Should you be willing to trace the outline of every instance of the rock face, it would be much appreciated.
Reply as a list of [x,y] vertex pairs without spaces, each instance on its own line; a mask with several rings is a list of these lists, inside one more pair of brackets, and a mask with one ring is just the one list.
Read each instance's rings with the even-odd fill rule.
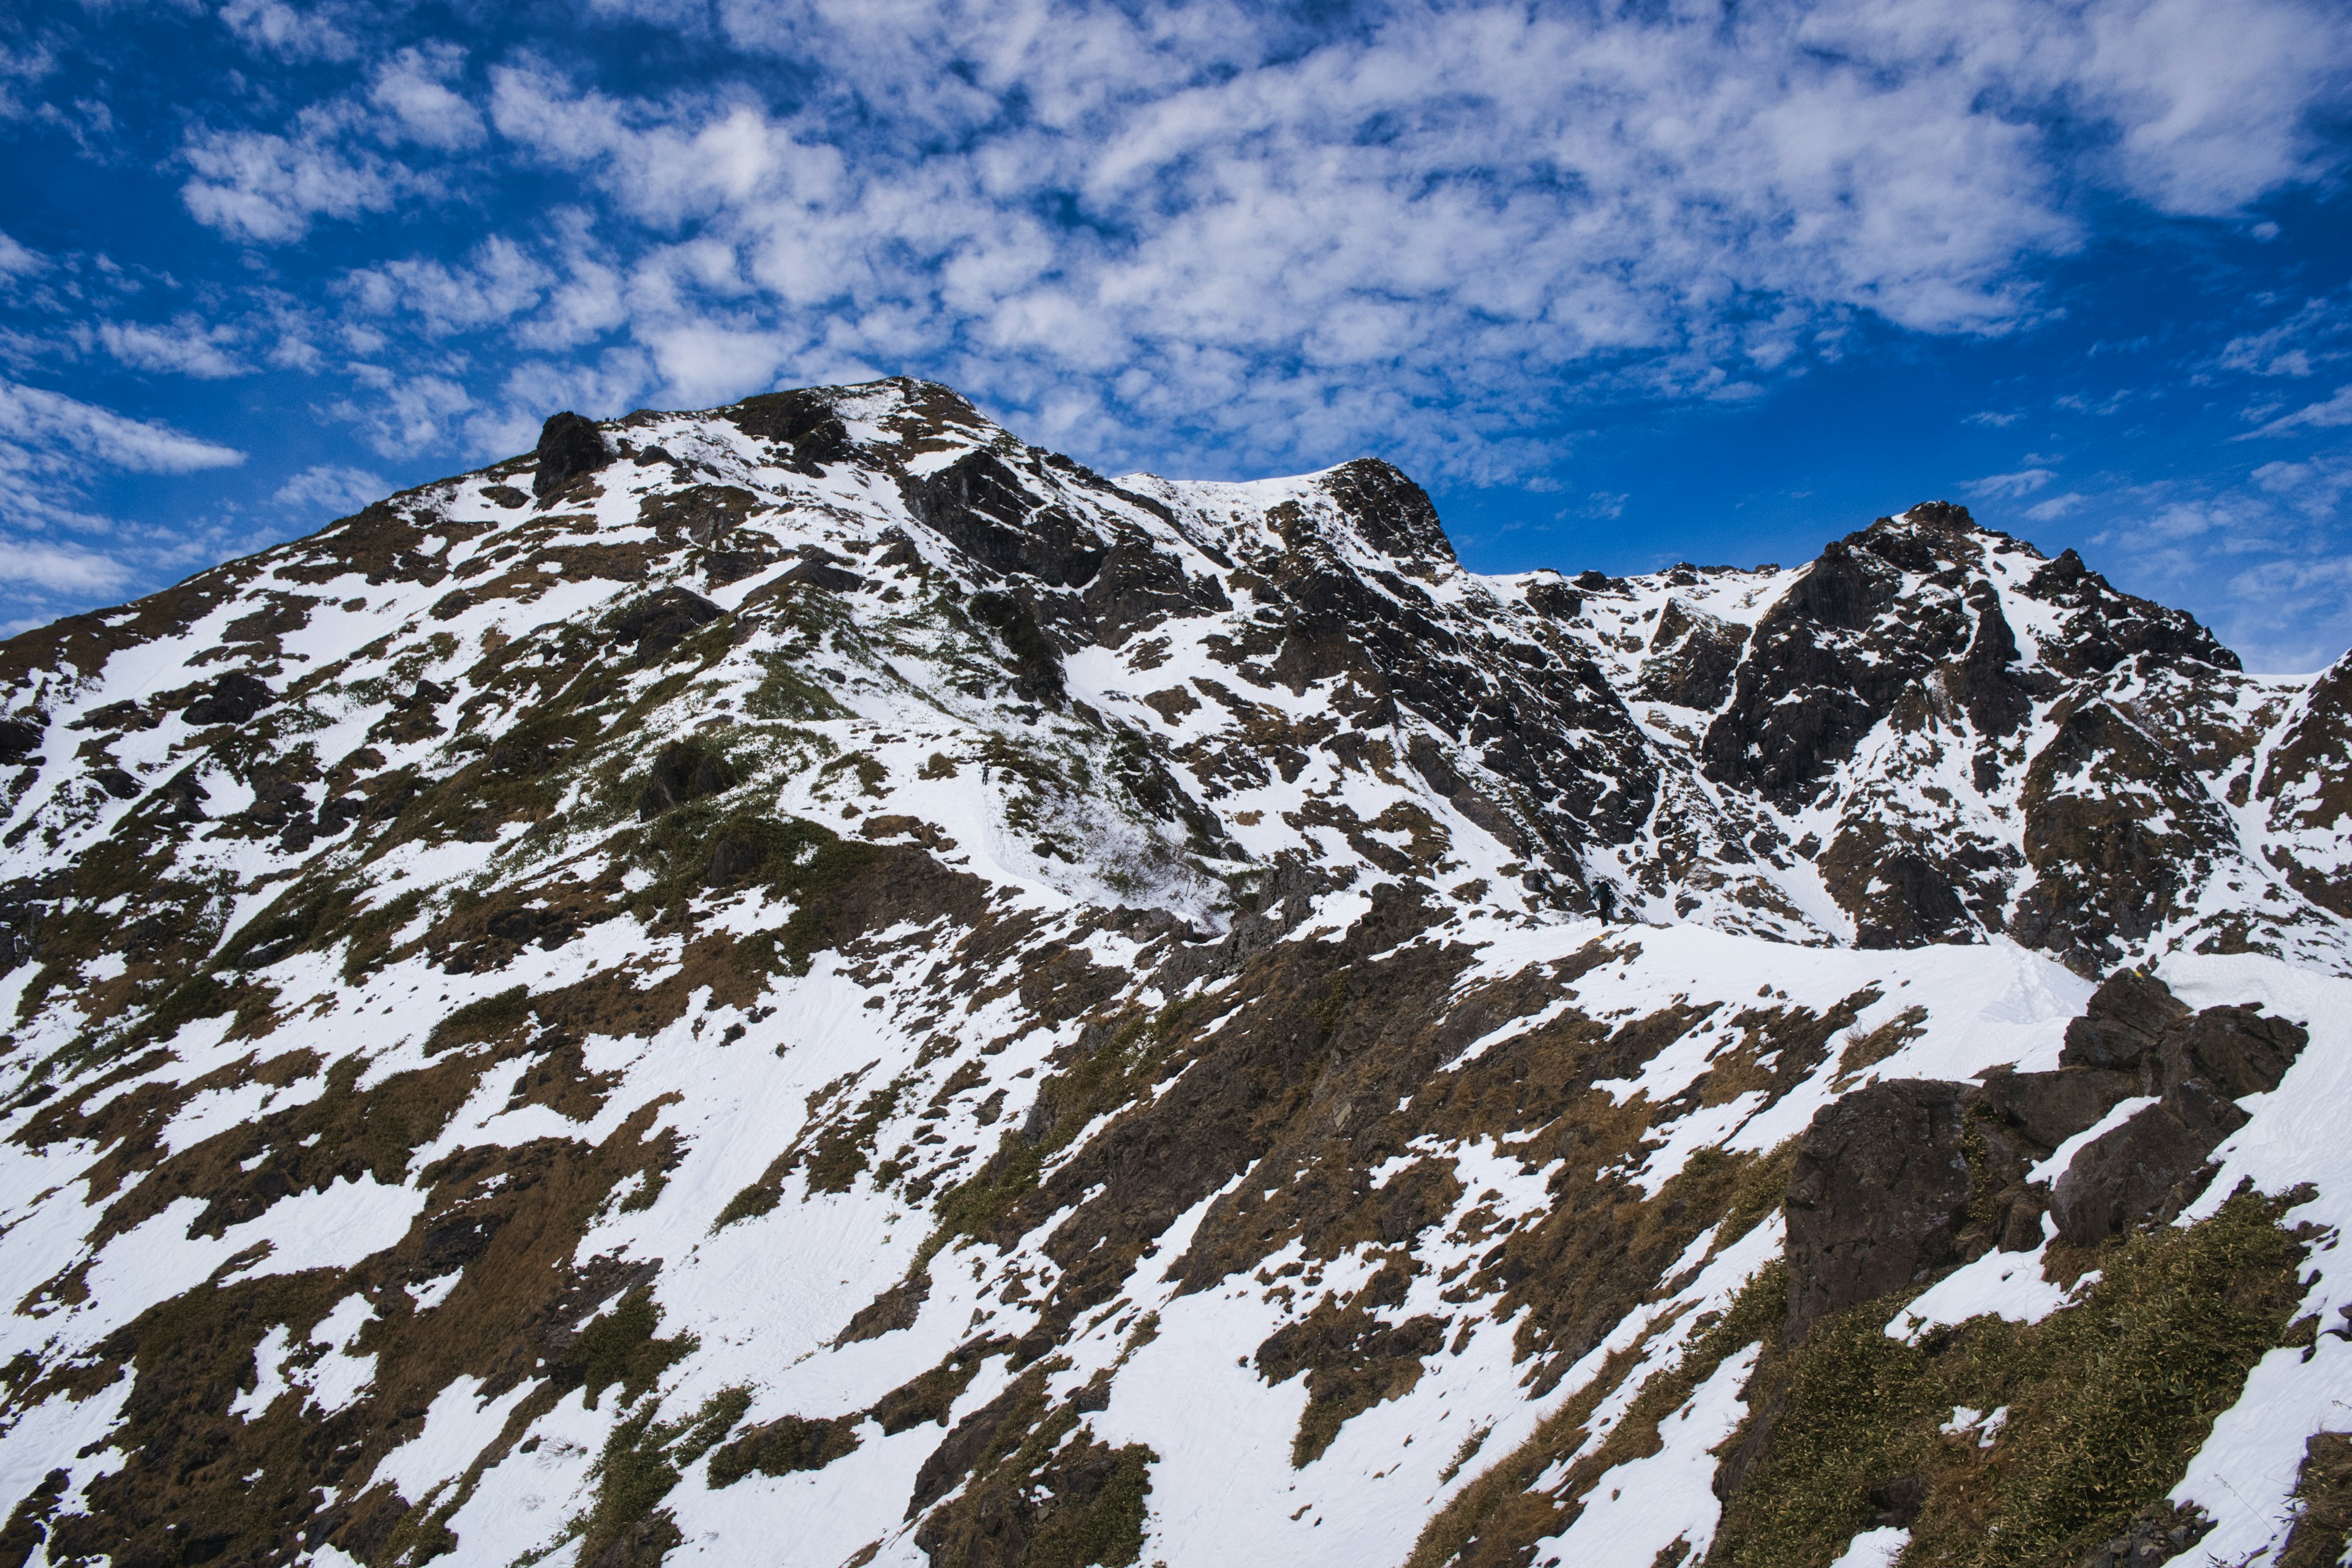
[[[1885,1079],[1845,1096],[1818,1114],[1799,1142],[1787,1201],[1790,1280],[1787,1334],[1794,1342],[1819,1318],[1917,1284],[1994,1247],[2023,1252],[2041,1245],[2045,1210],[2062,1240],[2088,1248],[2138,1224],[2168,1222],[2202,1193],[2208,1155],[2250,1118],[2237,1100],[2274,1090],[2310,1039],[2303,1027],[2252,1006],[2223,1005],[2191,1013],[2159,980],[2126,971],[2105,982],[2067,1027],[2058,1071],[1992,1071],[1975,1083]],[[2071,1140],[2137,1103],[2129,1116],[2076,1149],[2054,1180],[2027,1178]]]
[[[2284,1192],[2341,1045],[2326,1034],[2352,999],[2341,856],[2346,680],[2252,678],[2197,625],[1936,502],[1876,521],[1800,567],[1479,576],[1458,563],[1427,494],[1385,461],[1249,484],[1106,476],[1014,438],[944,387],[898,380],[599,423],[559,414],[531,454],[412,491],[149,598],[0,643],[0,1267],[14,1282],[0,1358],[0,1563],[1683,1563],[1810,1432],[1780,1384],[1738,1444],[1744,1385],[1874,1326],[1955,1268],[2123,1258],[2222,1201],[2217,1161]],[[1961,1473],[1953,1395],[1893,1459],[1852,1466],[1802,1560],[1832,1561],[1872,1521],[1924,1532],[2015,1482]],[[2136,1524],[2187,1458],[2115,1485],[2060,1542],[2071,1555],[2156,1549]]]

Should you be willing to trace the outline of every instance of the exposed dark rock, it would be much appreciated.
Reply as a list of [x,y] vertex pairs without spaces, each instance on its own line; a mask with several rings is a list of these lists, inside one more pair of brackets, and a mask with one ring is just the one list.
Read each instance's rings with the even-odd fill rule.
[[2062,1238],[2074,1246],[2093,1246],[2143,1218],[2168,1219],[2195,1193],[2178,1191],[2198,1170],[2215,1143],[2231,1130],[2223,1107],[2242,1125],[2245,1113],[2186,1086],[2084,1147],[2053,1185],[2051,1211]]
[[206,691],[185,708],[183,716],[191,726],[205,727],[220,724],[243,724],[277,700],[276,695],[263,682],[242,671],[230,671],[219,676]]
[[610,464],[614,456],[597,426],[575,413],[565,411],[551,416],[545,423],[534,455],[537,466],[533,482],[533,492],[542,503],[569,488],[574,481]]
[[1793,1342],[1818,1318],[1924,1280],[1958,1258],[1958,1234],[1966,1221],[1972,1190],[1963,1121],[1976,1096],[1964,1085],[1929,1080],[1885,1080],[1855,1090],[1819,1112],[1801,1140],[1786,1200],[1790,1274],[1787,1335]]
[[1526,595],[1528,604],[1539,614],[1557,620],[1572,621],[1581,614],[1583,597],[1572,588],[1558,581],[1539,580],[1529,584]]
[[747,489],[732,485],[698,485],[683,490],[648,495],[640,504],[640,521],[667,538],[682,533],[694,544],[709,547],[744,521],[756,503],[756,498]]
[[2265,762],[2253,795],[2269,805],[2269,824],[2273,833],[2290,837],[2270,852],[2297,892],[2339,915],[2352,918],[2352,866],[2340,854],[2340,846],[2352,832],[2352,655],[2347,655],[2320,677],[2298,702],[2280,740]]
[[770,558],[755,552],[730,551],[713,551],[702,557],[702,566],[707,584],[716,588],[752,576],[770,564]]
[[2029,765],[2022,789],[2024,854],[2037,879],[2020,899],[2011,932],[2026,945],[2048,949],[2079,970],[2095,973],[2122,959],[2167,921],[2183,912],[2217,857],[2236,850],[2236,835],[2227,812],[2174,749],[2158,741],[2107,700],[2092,700],[2063,715],[2055,735]]
[[903,484],[908,506],[914,515],[977,561],[999,573],[1031,577],[1053,587],[1081,588],[1093,580],[1108,552],[1108,544],[1068,510],[1042,503],[1000,458],[985,450],[974,450],[940,471]]
[[974,595],[971,602],[972,616],[1003,637],[1013,664],[1014,692],[1027,701],[1058,704],[1064,698],[1064,678],[1059,652],[1040,627],[1033,608],[1027,601],[1008,594],[983,593]]
[[2133,1092],[2161,1097],[2078,1152],[2053,1186],[2051,1209],[2062,1237],[2075,1246],[2091,1246],[2143,1220],[2168,1220],[2196,1197],[2210,1176],[2205,1162],[2221,1142],[2248,1120],[2237,1099],[2275,1089],[2309,1038],[2302,1027],[2251,1006],[2220,1005],[2191,1015],[2158,980],[2126,972],[2102,985],[2084,1018],[2071,1023],[2062,1060],[2132,1084]]
[[1986,1106],[2033,1143],[2052,1151],[2067,1139],[2093,1126],[2116,1104],[2141,1092],[2141,1083],[2137,1074],[2091,1068],[2078,1068],[2054,1071],[2024,1073],[2004,1070],[1986,1074],[1981,1083]]
[[656,663],[691,633],[725,615],[719,606],[685,588],[674,584],[663,588],[630,607],[613,626],[620,639],[635,644],[636,663],[641,667]]
[[637,797],[637,814],[640,820],[648,820],[679,805],[733,788],[740,779],[727,761],[687,741],[667,743],[655,759]]
[[108,795],[118,800],[129,800],[136,798],[142,792],[142,787],[137,779],[123,769],[117,767],[103,767],[92,771],[92,778]]
[[1636,688],[1637,696],[1708,711],[1719,706],[1731,692],[1735,672],[1748,639],[1748,629],[1689,608],[1676,599],[1669,599],[1660,615]]
[[2145,1060],[2156,1053],[2167,1030],[2192,1016],[2162,982],[2137,970],[2120,970],[2105,981],[2087,1004],[2084,1016],[2069,1021],[2061,1055],[2062,1066],[2100,1068],[2137,1073]]
[[712,843],[704,879],[709,886],[724,887],[738,883],[757,871],[765,861],[767,847],[756,837],[732,833],[723,834]]
[[0,720],[0,765],[20,765],[39,750],[46,731],[46,725],[23,719]]
[[784,447],[783,465],[804,474],[821,474],[824,465],[848,460],[855,449],[850,437],[825,395],[812,388],[761,395],[745,400],[727,412],[745,435]]
[[1984,584],[1969,595],[1977,612],[1976,632],[1958,667],[1956,692],[1966,708],[1971,726],[1983,737],[2007,737],[2026,721],[2032,711],[2032,695],[2020,668],[2020,648],[2000,605],[1999,595]]
[[2082,1560],[2078,1568],[2156,1568],[2191,1548],[2212,1530],[2212,1521],[2193,1505],[2182,1510],[2164,1502],[2136,1515],[2127,1531],[2104,1543]]
[[1232,606],[1221,585],[1212,577],[1194,578],[1187,574],[1180,561],[1141,543],[1123,543],[1111,548],[1082,594],[1083,602],[1094,621],[1096,640],[1114,648],[1171,616],[1188,613],[1223,612]]
[[2078,677],[2106,672],[2135,655],[2150,654],[2168,662],[2188,660],[2219,669],[2240,670],[2242,661],[2189,616],[2115,590],[2101,575],[2089,570],[2071,547],[2037,572],[2025,586],[2029,595],[2068,611],[2064,637],[2043,652],[2046,659],[2061,675]]
[[1965,939],[1971,927],[1958,892],[1939,865],[1916,853],[1897,852],[1872,864],[1867,874],[1875,886],[1857,923],[1855,945],[1867,949],[1904,948]]
[[1342,465],[1325,477],[1323,485],[1364,539],[1376,549],[1403,562],[1423,558],[1451,563],[1454,558],[1452,546],[1426,494],[1419,486],[1390,464],[1377,458],[1360,458]]
[[803,560],[782,574],[780,581],[790,584],[803,584],[831,593],[845,593],[857,591],[866,585],[864,579],[824,560],[812,557]]
[[1965,646],[1968,624],[1953,608],[1939,607],[1882,620],[1903,585],[1902,570],[1861,546],[1868,533],[1832,543],[1757,626],[1727,708],[1712,722],[1701,748],[1705,772],[1713,780],[1752,787],[1786,808],[1803,803],[1915,681]]

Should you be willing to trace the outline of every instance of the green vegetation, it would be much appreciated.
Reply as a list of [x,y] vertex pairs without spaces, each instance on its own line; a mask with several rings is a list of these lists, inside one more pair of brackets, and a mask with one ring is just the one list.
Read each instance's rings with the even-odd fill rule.
[[591,1321],[580,1333],[565,1360],[581,1372],[586,1406],[594,1409],[604,1388],[619,1383],[625,1406],[652,1388],[665,1370],[698,1348],[698,1342],[689,1334],[665,1340],[653,1337],[659,1321],[659,1309],[646,1291],[628,1293],[611,1311]]
[[1134,1012],[1102,1044],[1040,1087],[1034,1137],[1015,1127],[1003,1134],[997,1152],[973,1177],[943,1194],[937,1206],[939,1226],[919,1254],[915,1268],[921,1270],[942,1245],[959,1237],[982,1237],[1024,1195],[1034,1189],[1046,1163],[1097,1118],[1136,1097],[1160,1079],[1169,1047],[1181,1031],[1185,1003],[1166,1005],[1156,1016]]
[[712,1454],[709,1468],[709,1484],[714,1488],[727,1488],[752,1472],[773,1476],[822,1468],[861,1446],[855,1429],[861,1416],[827,1420],[788,1415],[752,1429]]
[[[655,1510],[679,1480],[682,1470],[723,1439],[750,1405],[750,1391],[731,1388],[711,1397],[694,1415],[675,1424],[656,1423],[652,1406],[622,1422],[610,1436],[595,1468],[596,1500],[581,1526],[583,1542],[577,1560],[593,1563],[625,1534],[641,1531],[646,1521],[654,1521],[649,1534],[668,1537],[664,1548],[677,1542],[676,1527],[667,1518],[654,1519]],[[654,1561],[660,1552],[633,1554],[632,1561]]]
[[[1729,1503],[1710,1563],[1721,1568],[1807,1568],[1833,1561],[1895,1489],[1925,1491],[1907,1560],[1979,1567],[2072,1561],[2127,1527],[2134,1514],[2165,1496],[2261,1355],[2279,1343],[2296,1300],[2303,1244],[2276,1223],[2295,1200],[2240,1193],[2210,1218],[2187,1228],[2160,1227],[2126,1237],[2096,1257],[2102,1275],[2079,1301],[2031,1326],[1982,1317],[1911,1347],[1882,1331],[1899,1298],[1873,1302],[1817,1324],[1796,1349],[1769,1352],[1748,1393],[1752,1411],[1777,1410],[1763,1455]],[[2011,1411],[1997,1442],[1983,1448],[1973,1432],[1949,1436],[1937,1431],[1958,1406]]]

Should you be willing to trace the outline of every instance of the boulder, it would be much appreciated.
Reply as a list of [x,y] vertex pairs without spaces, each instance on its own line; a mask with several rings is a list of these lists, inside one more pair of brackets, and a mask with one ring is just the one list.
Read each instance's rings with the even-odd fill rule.
[[1969,1208],[1971,1184],[1963,1122],[1975,1093],[1966,1085],[1931,1080],[1886,1080],[1849,1094],[1819,1112],[1800,1141],[1787,1198],[1789,1282],[1788,1337],[1792,1342],[1821,1317],[1910,1285],[1958,1260],[1958,1237]]
[[551,416],[545,423],[534,454],[537,463],[532,492],[543,502],[568,488],[576,480],[608,465],[614,458],[596,425],[575,413],[564,410]]
[[189,704],[179,715],[199,729],[214,724],[241,724],[278,700],[277,694],[242,670],[233,669],[212,683],[203,695]]

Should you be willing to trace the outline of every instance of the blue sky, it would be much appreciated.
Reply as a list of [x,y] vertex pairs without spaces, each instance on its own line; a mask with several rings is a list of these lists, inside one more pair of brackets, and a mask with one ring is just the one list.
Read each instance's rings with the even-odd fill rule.
[[564,5],[376,0],[18,0],[0,30],[0,625],[14,628],[126,597],[332,518],[384,491],[521,450],[550,411],[704,406],[772,387],[909,372],[955,384],[1017,432],[1105,468],[1222,478],[1298,471],[1377,452],[1424,480],[1470,564],[1487,570],[1799,560],[1874,515],[1937,496],[2206,618],[2259,669],[2312,669],[2352,646],[2352,29],[2336,0],[1881,0],[1600,5],[1089,4],[1050,0],[576,0]]

